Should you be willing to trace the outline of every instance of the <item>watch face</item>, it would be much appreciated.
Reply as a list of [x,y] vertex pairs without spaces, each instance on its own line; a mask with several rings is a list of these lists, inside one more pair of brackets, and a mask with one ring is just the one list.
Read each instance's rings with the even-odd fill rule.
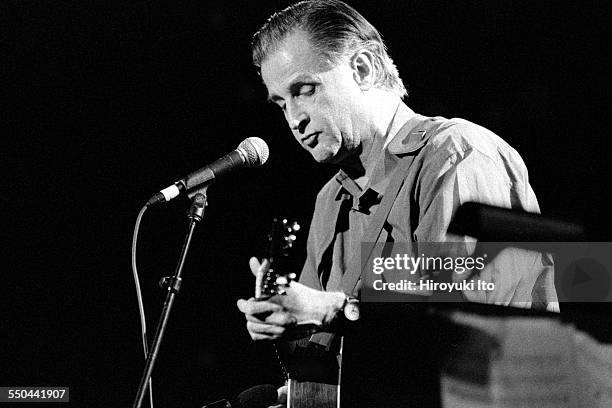
[[348,303],[347,303],[344,309],[344,313],[347,320],[351,321],[355,321],[359,319],[360,315],[359,306],[357,302],[350,302]]

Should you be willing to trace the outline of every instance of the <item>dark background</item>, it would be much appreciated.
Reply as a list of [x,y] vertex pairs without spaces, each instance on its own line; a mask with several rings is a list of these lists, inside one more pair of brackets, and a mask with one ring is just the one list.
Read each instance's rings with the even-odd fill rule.
[[[204,223],[198,229],[185,270],[183,289],[177,301],[155,371],[154,384],[157,407],[197,407],[216,398],[234,395],[253,384],[279,380],[268,347],[252,344],[235,305],[236,298],[251,296],[252,282],[247,265],[248,256],[259,253],[272,215],[286,214],[308,224],[316,192],[335,169],[317,164],[295,144],[279,110],[264,103],[265,90],[250,63],[250,37],[272,12],[290,3],[286,1],[242,1],[209,3],[196,1],[46,2],[14,0],[0,2],[0,36],[5,89],[13,102],[2,112],[4,181],[2,198],[4,257],[0,344],[0,386],[53,385],[71,386],[71,407],[131,406],[143,366],[137,306],[130,266],[131,233],[138,210],[154,192],[229,151],[247,136],[262,136],[270,145],[271,157],[265,167],[232,174],[209,189],[209,205]],[[609,54],[609,2],[497,1],[452,1],[350,2],[381,31],[410,93],[408,105],[421,114],[467,118],[498,133],[522,154],[544,214],[585,223],[592,240],[610,241],[608,202],[603,198],[609,189],[607,96],[605,56]],[[144,215],[139,244],[139,265],[149,329],[152,334],[164,296],[156,281],[173,271],[186,227],[186,202],[180,200]],[[595,305],[588,305],[584,312],[595,315]]]

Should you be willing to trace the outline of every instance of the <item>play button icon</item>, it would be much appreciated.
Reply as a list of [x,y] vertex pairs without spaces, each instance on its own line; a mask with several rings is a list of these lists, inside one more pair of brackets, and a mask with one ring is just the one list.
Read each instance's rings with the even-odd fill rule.
[[578,302],[598,302],[605,301],[610,293],[611,281],[610,275],[604,266],[597,261],[591,258],[581,258],[571,262],[562,272],[562,288],[565,301]]

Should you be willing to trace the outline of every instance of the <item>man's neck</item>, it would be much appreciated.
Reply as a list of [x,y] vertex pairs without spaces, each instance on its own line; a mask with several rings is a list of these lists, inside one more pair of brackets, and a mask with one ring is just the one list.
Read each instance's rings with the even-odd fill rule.
[[371,127],[369,132],[361,137],[361,142],[357,154],[351,156],[344,160],[340,167],[352,178],[355,179],[362,177],[370,172],[375,165],[382,151],[399,130],[404,123],[414,114],[398,97],[390,95],[390,93],[382,90],[377,90],[372,93],[372,97],[368,98],[372,114],[371,119]]

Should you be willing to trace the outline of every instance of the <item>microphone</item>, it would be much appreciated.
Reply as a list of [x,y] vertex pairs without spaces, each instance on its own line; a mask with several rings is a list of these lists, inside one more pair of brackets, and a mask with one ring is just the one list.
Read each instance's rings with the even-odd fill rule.
[[188,193],[194,189],[200,188],[210,183],[216,178],[231,171],[236,168],[243,167],[256,167],[260,166],[266,162],[269,156],[269,150],[265,141],[257,137],[249,137],[242,141],[236,149],[208,165],[199,169],[157,193],[147,201],[147,206],[151,206],[159,203],[168,202],[182,193]]
[[278,398],[277,388],[270,384],[263,384],[254,386],[242,392],[233,400],[228,401],[227,399],[220,400],[203,406],[202,408],[265,408],[276,403]]

